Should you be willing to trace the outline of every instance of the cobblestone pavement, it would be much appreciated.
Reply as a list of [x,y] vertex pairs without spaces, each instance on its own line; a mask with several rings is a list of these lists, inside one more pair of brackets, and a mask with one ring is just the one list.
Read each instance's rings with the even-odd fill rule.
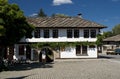
[[24,64],[20,65],[22,66],[18,65],[14,68],[11,69],[11,71],[6,71],[0,72],[0,79],[120,79],[120,61],[116,62],[112,60],[106,59],[79,59],[77,60],[67,60],[63,61],[59,60],[54,62],[55,63],[51,63],[43,65],[42,65],[39,63]]

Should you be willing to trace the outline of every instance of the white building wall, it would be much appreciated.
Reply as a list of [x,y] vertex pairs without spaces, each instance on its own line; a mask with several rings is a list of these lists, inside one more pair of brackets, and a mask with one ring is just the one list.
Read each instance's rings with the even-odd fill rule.
[[15,43],[14,48],[14,54],[13,59],[18,60],[18,49],[17,51],[18,47]]
[[[23,42],[85,42],[86,41],[90,42],[94,42],[98,39],[97,38],[93,38],[89,37],[90,38],[84,38],[84,31],[83,30],[85,29],[79,29],[80,31],[79,30],[80,35],[79,33],[79,38],[73,38],[75,37],[69,38],[67,38],[67,29],[58,29],[59,31],[58,38],[53,38],[52,35],[52,29],[49,30],[50,36],[50,38],[44,38],[43,35],[43,29],[41,29],[41,37],[39,38],[31,37],[33,38],[25,38],[27,39],[24,38],[20,41]],[[99,33],[97,28],[96,31],[97,35]]]
[[96,48],[88,48],[88,56],[90,57],[94,57],[92,58],[96,57],[95,58],[98,56],[97,51],[97,46],[94,47]]
[[76,53],[76,48],[75,47],[71,47],[69,48],[70,50],[61,51],[60,54],[60,58],[97,58],[97,46],[94,48],[89,48],[89,45],[88,47],[87,54],[89,55],[85,56],[77,56]]
[[[34,37],[25,39],[25,38],[20,41],[23,42],[94,42],[98,39],[96,38],[91,38],[89,35],[89,38],[84,38],[84,29],[79,29],[79,38],[73,38],[75,37],[69,38],[67,38],[67,29],[57,29],[59,30],[58,34],[58,38],[53,38],[52,35],[52,29],[49,30],[50,38],[44,38],[43,28],[42,30],[41,28],[40,32],[41,36],[40,34],[41,37],[40,38],[36,38]],[[97,58],[97,45],[96,47],[91,49],[91,48],[88,47],[87,52],[88,56],[77,56],[76,53],[76,48],[74,47],[67,48],[70,50],[62,51],[60,53],[60,58]],[[25,54],[24,56],[18,56],[18,53],[16,53],[16,57],[16,58],[20,59],[22,57],[25,59],[26,58]],[[96,35],[99,34],[99,29],[96,29]],[[16,51],[17,52],[18,52],[20,51],[17,51],[18,49],[18,45],[16,45]],[[33,59],[32,56],[31,58]],[[74,31],[73,32],[74,34]],[[33,33],[34,35],[34,32]]]
[[68,48],[70,47],[67,48],[70,50],[60,51],[60,58],[75,58],[75,48],[73,47]]

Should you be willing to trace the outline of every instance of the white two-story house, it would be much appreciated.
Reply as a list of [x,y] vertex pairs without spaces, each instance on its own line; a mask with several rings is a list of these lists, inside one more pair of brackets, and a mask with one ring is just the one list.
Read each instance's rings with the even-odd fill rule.
[[[28,46],[28,44],[37,43],[44,43],[42,42],[49,43],[75,43],[75,45],[68,45],[64,47],[60,47],[59,51],[57,50],[56,49],[57,54],[53,54],[54,56],[54,58],[97,58],[98,54],[97,53],[97,45],[95,43],[96,42],[97,38],[97,34],[99,34],[101,29],[105,28],[105,26],[101,25],[91,21],[89,21],[79,17],[67,17],[63,18],[57,17],[46,17],[42,18],[38,17],[40,18],[28,18],[27,21],[31,24],[35,26],[35,29],[33,33],[32,32],[33,36],[32,38],[23,38],[20,43],[15,45],[14,54],[15,52],[14,57],[20,59],[21,57],[25,59],[29,59],[34,60],[36,57],[36,55],[40,56],[40,50],[35,54],[36,53],[33,47]],[[94,43],[94,44],[89,45],[86,43]],[[47,46],[43,46],[44,49]],[[50,48],[49,45],[48,47]],[[54,51],[53,53],[55,53]],[[42,51],[42,48],[41,49]]]

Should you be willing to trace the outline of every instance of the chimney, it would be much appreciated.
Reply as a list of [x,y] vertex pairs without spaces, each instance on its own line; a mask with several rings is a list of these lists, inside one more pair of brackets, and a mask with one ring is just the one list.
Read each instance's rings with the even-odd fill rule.
[[82,14],[80,12],[78,15],[78,18],[82,18]]

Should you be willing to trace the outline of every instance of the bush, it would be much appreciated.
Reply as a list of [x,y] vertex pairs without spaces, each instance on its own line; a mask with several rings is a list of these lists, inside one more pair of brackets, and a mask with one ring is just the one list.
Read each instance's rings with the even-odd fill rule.
[[8,61],[6,60],[0,60],[0,72],[3,71],[9,70],[8,69]]

